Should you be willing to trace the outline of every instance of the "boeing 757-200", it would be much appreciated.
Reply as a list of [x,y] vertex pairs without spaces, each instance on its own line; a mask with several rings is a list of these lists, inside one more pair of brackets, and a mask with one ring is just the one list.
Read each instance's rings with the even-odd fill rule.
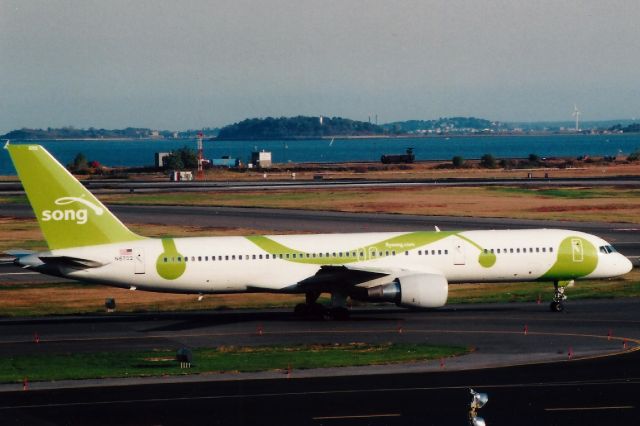
[[[534,281],[554,283],[556,289],[550,310],[563,311],[564,284],[573,280],[620,276],[632,270],[631,262],[601,238],[586,233],[555,229],[349,233],[345,234],[292,235],[177,238],[146,238],[133,233],[40,145],[10,145],[4,146],[9,152],[50,250],[39,252],[14,252],[17,264],[39,272],[86,282],[147,291],[202,294],[262,292],[306,294],[306,302],[295,307],[298,315],[328,313],[337,318],[348,316],[347,299],[394,302],[403,307],[426,308],[441,307],[447,302],[449,283],[517,282]],[[331,294],[331,307],[327,310],[316,302],[321,293]]]

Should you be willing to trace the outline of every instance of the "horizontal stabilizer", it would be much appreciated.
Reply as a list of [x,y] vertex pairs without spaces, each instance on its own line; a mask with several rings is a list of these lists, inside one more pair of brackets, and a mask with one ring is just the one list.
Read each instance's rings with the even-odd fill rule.
[[3,253],[16,258],[20,258],[23,257],[36,253],[35,251],[23,249],[10,249],[12,250],[7,250],[3,252]]
[[94,268],[101,267],[107,264],[93,260],[66,256],[41,256],[38,258],[47,265],[52,266],[68,267],[76,269],[83,269]]

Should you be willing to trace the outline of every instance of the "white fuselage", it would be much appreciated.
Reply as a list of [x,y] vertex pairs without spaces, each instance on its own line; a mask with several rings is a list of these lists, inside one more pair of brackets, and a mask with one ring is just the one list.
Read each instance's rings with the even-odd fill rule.
[[[183,293],[227,293],[253,291],[272,291],[297,292],[295,284],[316,274],[323,265],[344,266],[351,269],[386,272],[385,278],[360,284],[365,287],[388,282],[407,273],[434,273],[444,275],[449,283],[553,280],[608,277],[624,274],[630,269],[630,262],[621,254],[600,249],[609,246],[607,242],[595,236],[574,231],[538,229],[530,230],[468,231],[453,233],[422,233],[437,240],[425,244],[423,240],[413,240],[414,233],[372,233],[350,234],[288,235],[263,237],[271,246],[258,245],[248,237],[208,237],[171,239],[177,252],[167,253],[161,239],[148,239],[132,242],[51,251],[52,255],[77,257],[101,262],[104,266],[94,268],[65,270],[64,275],[70,278],[122,287],[132,287],[143,290]],[[168,278],[166,273],[160,274],[161,265],[167,262],[182,271]],[[567,241],[575,241],[568,253],[562,244]],[[489,262],[479,261],[482,255],[493,260]],[[587,262],[594,266],[585,269]]]

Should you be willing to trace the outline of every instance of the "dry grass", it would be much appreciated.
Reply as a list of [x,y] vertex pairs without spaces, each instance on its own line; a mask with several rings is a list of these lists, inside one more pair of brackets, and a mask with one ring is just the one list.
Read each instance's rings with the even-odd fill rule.
[[104,303],[107,298],[115,298],[118,311],[129,312],[187,310],[208,310],[242,308],[259,308],[292,306],[303,301],[305,296],[269,294],[246,294],[206,296],[199,302],[196,295],[182,295],[136,291],[102,286],[59,283],[61,284],[25,285],[18,289],[0,285],[0,316],[57,314],[103,312],[105,311]]
[[[278,164],[266,171],[268,180],[292,179],[291,172],[296,172],[296,180],[312,180],[315,175],[321,174],[326,179],[434,179],[439,180],[451,178],[527,178],[529,172],[533,173],[533,177],[543,177],[547,172],[552,178],[589,177],[635,176],[640,175],[640,163],[627,163],[621,162],[601,164],[591,163],[580,163],[574,168],[561,168],[555,167],[531,169],[486,169],[474,167],[454,169],[442,168],[443,165],[448,166],[451,162],[426,161],[407,165],[384,165],[378,162],[358,163],[342,163],[337,165],[309,164]],[[206,179],[214,181],[238,181],[264,180],[263,171],[247,171],[241,173],[224,169],[206,171]],[[468,161],[472,165],[477,166],[477,161]],[[158,179],[167,179],[163,176],[157,176]]]
[[[547,194],[544,188],[516,188],[466,187],[398,187],[360,189],[348,188],[334,189],[308,189],[211,193],[116,194],[103,196],[104,201],[112,203],[198,205],[249,207],[263,207],[354,212],[378,212],[406,214],[512,218],[565,220],[640,223],[640,191],[615,188],[562,188],[570,196],[556,196]],[[597,191],[594,196],[580,196],[587,191]]]

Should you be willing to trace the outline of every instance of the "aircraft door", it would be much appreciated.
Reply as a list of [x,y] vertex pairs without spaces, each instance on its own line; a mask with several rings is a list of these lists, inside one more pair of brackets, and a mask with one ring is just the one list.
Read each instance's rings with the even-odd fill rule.
[[573,262],[579,263],[584,261],[584,251],[582,243],[581,245],[581,240],[577,238],[571,240],[572,250],[572,258]]
[[134,251],[134,273],[137,274],[145,274],[145,261],[144,250],[140,248],[135,248]]
[[463,240],[454,236],[453,241],[453,261],[454,265],[465,265],[465,248]]

